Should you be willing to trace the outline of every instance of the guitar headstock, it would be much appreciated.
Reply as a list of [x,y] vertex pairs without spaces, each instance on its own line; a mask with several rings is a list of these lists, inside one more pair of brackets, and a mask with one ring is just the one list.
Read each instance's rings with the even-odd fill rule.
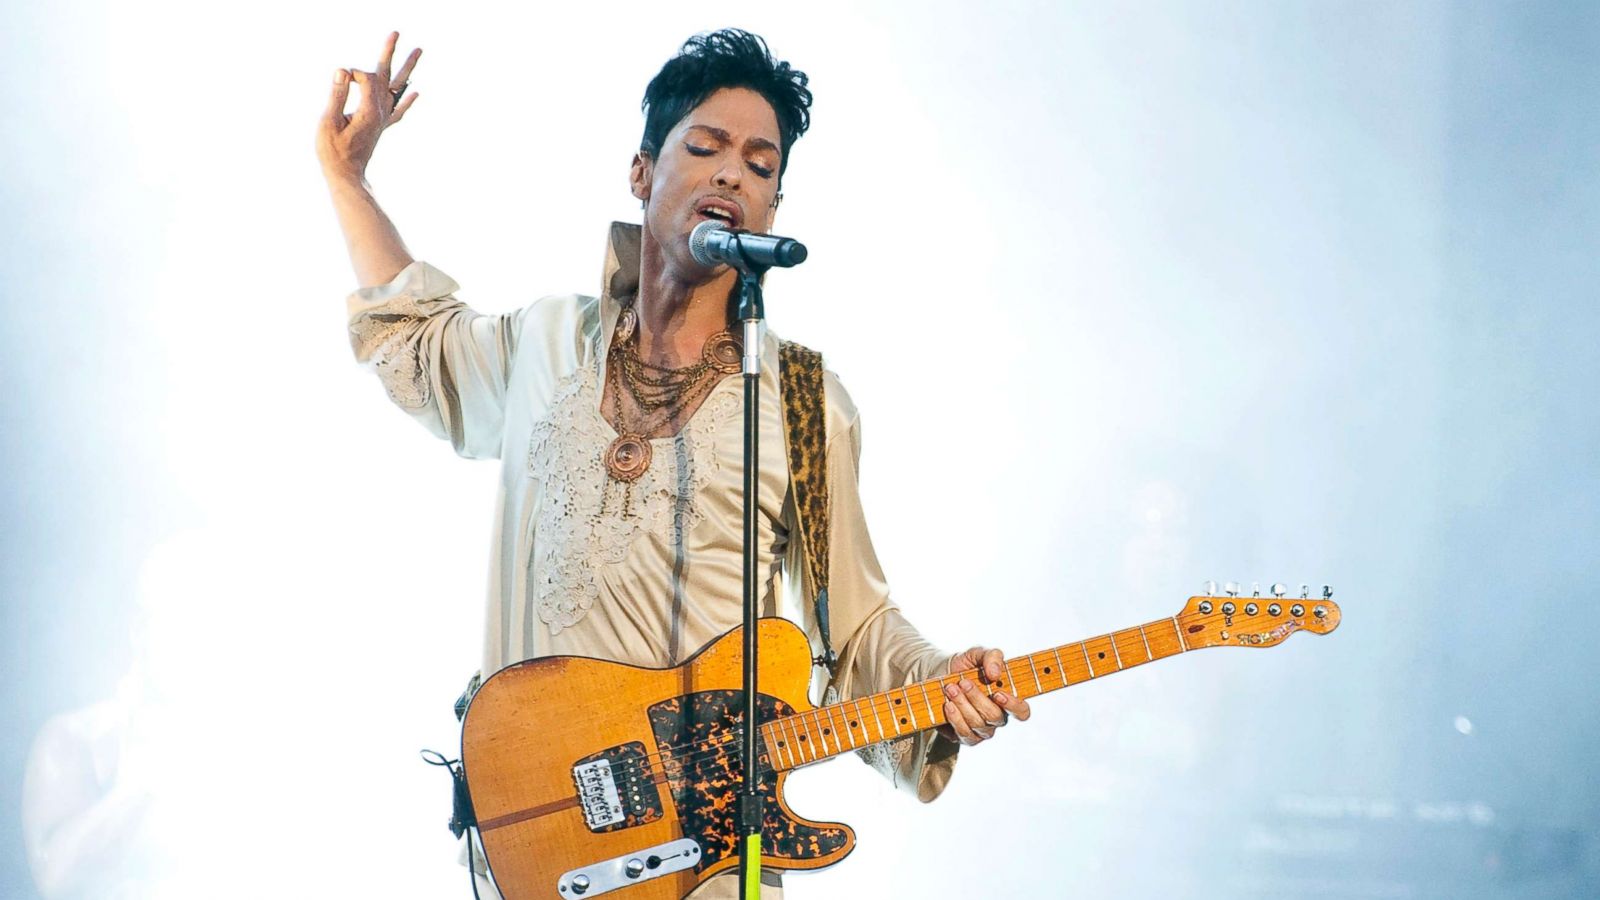
[[1332,600],[1332,588],[1324,586],[1320,597],[1312,597],[1308,586],[1303,584],[1298,597],[1289,597],[1286,585],[1273,584],[1269,596],[1262,597],[1259,585],[1255,585],[1249,594],[1242,596],[1238,585],[1229,582],[1219,596],[1214,583],[1208,582],[1206,594],[1190,598],[1176,618],[1188,649],[1221,646],[1267,647],[1276,645],[1298,630],[1326,634],[1336,629],[1341,619],[1340,607]]

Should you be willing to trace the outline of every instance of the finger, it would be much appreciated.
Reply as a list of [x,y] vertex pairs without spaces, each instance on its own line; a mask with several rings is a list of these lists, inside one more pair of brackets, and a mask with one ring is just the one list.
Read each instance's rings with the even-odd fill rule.
[[392,125],[400,121],[419,95],[417,92],[412,92],[396,107],[389,120],[389,124]]
[[386,41],[376,72],[385,84],[390,80],[390,72],[393,55],[398,38],[398,32],[391,32]]
[[360,86],[361,94],[357,109],[358,114],[365,110],[375,114],[381,109],[378,104],[377,97],[383,88],[376,80],[376,74],[357,69],[350,70],[353,81]]
[[335,74],[334,86],[331,93],[326,115],[329,119],[337,123],[342,123],[344,118],[344,110],[348,97],[350,81],[349,72],[344,69],[338,69]]
[[963,679],[958,685],[947,685],[946,692],[950,704],[955,706],[960,721],[952,720],[959,732],[962,726],[975,737],[974,743],[992,736],[993,730],[986,719],[972,704],[972,693],[975,688],[972,682]]
[[998,649],[988,649],[982,655],[982,664],[984,675],[991,681],[1002,678],[1004,658],[1003,653]]
[[421,48],[416,48],[411,53],[399,71],[391,80],[395,83],[402,83],[408,81],[411,73],[420,57],[422,51]]
[[981,741],[966,722],[961,711],[953,700],[945,703],[944,710],[947,722],[954,731],[960,743],[967,746],[971,746]]
[[1027,721],[1031,715],[1031,707],[1026,701],[1006,693],[997,691],[993,696],[1004,710],[1014,716],[1020,721]]
[[962,685],[966,690],[967,698],[973,708],[981,718],[982,722],[985,726],[996,727],[1004,722],[1005,710],[980,688],[968,681],[963,681]]

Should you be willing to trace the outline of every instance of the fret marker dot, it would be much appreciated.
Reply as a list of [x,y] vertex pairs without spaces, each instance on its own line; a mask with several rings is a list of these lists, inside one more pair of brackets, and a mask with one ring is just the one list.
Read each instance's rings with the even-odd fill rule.
[[802,734],[799,738],[800,742],[805,742],[807,736],[803,735]]
[[849,723],[852,728],[858,727],[858,725],[856,721],[852,721]]
[[1051,668],[1047,666],[1044,670],[1045,674],[1050,674],[1052,670],[1051,669]]
[[899,705],[903,702],[899,699],[895,699],[894,701],[895,705]]
[[825,728],[823,732],[824,736],[832,734],[831,733],[831,729],[829,728]]
[[1104,660],[1105,656],[1104,652],[1098,652],[1097,654],[1097,658]]
[[907,719],[902,717],[900,720],[900,724],[903,725],[907,724]]

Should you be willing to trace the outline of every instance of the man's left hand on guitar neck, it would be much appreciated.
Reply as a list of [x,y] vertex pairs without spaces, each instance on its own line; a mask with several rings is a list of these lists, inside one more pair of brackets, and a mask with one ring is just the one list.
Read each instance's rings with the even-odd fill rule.
[[[936,730],[948,739],[970,747],[990,738],[1013,716],[1024,722],[1032,715],[1028,703],[1004,691],[995,691],[991,694],[969,678],[963,678],[957,685],[946,685],[945,713],[947,722]],[[1000,650],[978,646],[951,657],[947,672],[952,673],[981,668],[985,678],[992,681],[1001,678],[1005,658]]]

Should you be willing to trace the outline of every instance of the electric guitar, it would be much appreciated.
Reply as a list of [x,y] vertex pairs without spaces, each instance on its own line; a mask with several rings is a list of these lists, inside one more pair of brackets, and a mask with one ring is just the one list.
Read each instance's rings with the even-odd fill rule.
[[[491,676],[473,697],[463,723],[463,766],[486,857],[505,900],[558,900],[614,894],[620,900],[679,900],[705,880],[738,864],[736,816],[742,773],[742,629],[736,627],[675,668],[652,669],[575,656],[540,657],[510,666]],[[765,794],[761,865],[778,869],[818,869],[840,861],[854,849],[855,833],[845,824],[810,821],[795,814],[786,804],[782,788],[790,771],[849,751],[943,725],[943,686],[969,677],[990,692],[1002,688],[1024,699],[1194,650],[1221,647],[1274,647],[1299,630],[1325,634],[1337,628],[1341,614],[1326,588],[1321,599],[1285,597],[1279,584],[1270,597],[1192,596],[1177,615],[1005,661],[1003,677],[992,681],[971,670],[819,708],[807,700],[813,651],[799,627],[779,617],[760,620],[758,637],[761,791]]]

